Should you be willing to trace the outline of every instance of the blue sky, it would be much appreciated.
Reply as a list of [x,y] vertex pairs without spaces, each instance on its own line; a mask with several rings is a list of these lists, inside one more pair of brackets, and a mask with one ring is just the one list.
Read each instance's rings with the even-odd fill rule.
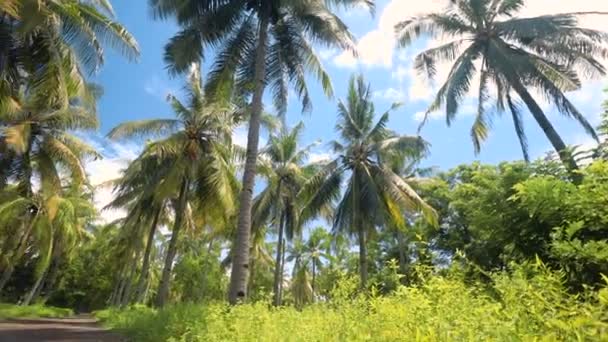
[[[391,115],[390,128],[402,134],[415,134],[421,113],[426,109],[432,97],[435,84],[427,84],[413,72],[411,67],[413,56],[433,42],[420,41],[409,49],[395,50],[392,28],[397,21],[416,14],[439,10],[445,6],[445,0],[426,0],[417,2],[409,0],[378,0],[374,18],[363,10],[353,10],[341,16],[359,40],[359,62],[347,54],[322,48],[317,49],[332,80],[335,92],[335,99],[327,99],[312,78],[310,82],[313,102],[313,112],[302,114],[297,99],[291,98],[287,121],[292,124],[302,120],[306,127],[302,142],[306,144],[320,139],[323,143],[315,150],[315,158],[329,155],[326,143],[335,137],[336,99],[344,97],[348,80],[353,73],[362,73],[372,85],[377,110],[379,114],[395,101],[404,102],[403,106]],[[167,76],[162,59],[163,46],[178,28],[172,23],[155,21],[151,18],[146,0],[114,1],[116,16],[138,40],[142,54],[138,63],[130,63],[108,49],[105,65],[95,80],[104,87],[105,93],[100,102],[101,136],[123,121],[172,116],[171,110],[165,101],[167,93],[179,93],[183,79],[172,79]],[[434,166],[444,169],[475,160],[491,163],[507,160],[521,159],[521,152],[509,116],[495,118],[492,131],[479,156],[474,154],[469,132],[476,104],[470,98],[461,109],[457,120],[448,128],[441,112],[434,113],[422,132],[422,136],[432,144],[430,157],[423,162],[424,166]],[[138,149],[137,144],[126,142],[109,145],[97,136],[94,140],[109,158],[89,167],[90,173],[100,181],[114,175],[127,158],[131,158]],[[549,9],[554,13],[585,10],[608,11],[608,3],[591,0],[531,0],[522,15],[538,15]],[[571,94],[571,99],[593,124],[598,123],[604,80],[595,80],[587,83],[581,91]],[[562,117],[547,105],[548,114],[568,144],[592,144],[590,140],[575,122]],[[526,112],[525,125],[532,157],[541,157],[550,147],[543,134]],[[585,20],[585,25],[608,30],[608,23],[600,19]],[[243,130],[237,133],[237,139],[244,140]],[[109,174],[95,176],[92,171]],[[206,52],[208,59],[212,60],[212,52]]]

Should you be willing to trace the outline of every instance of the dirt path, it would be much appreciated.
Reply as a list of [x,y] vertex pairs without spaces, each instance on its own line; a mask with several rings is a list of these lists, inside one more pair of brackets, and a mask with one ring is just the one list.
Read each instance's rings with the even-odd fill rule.
[[95,319],[90,316],[76,316],[76,317],[60,319],[16,319],[0,321],[0,341],[5,342],[35,342],[52,341],[71,342],[84,341],[91,342],[95,341],[102,342],[121,342],[126,340],[111,332],[101,327],[97,324]]

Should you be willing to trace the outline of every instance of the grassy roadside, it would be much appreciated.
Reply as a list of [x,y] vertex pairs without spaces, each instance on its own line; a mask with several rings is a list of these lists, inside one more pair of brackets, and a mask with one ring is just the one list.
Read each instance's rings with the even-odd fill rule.
[[20,306],[12,304],[0,303],[0,319],[15,318],[59,318],[73,315],[73,311],[71,309],[54,307],[41,305]]

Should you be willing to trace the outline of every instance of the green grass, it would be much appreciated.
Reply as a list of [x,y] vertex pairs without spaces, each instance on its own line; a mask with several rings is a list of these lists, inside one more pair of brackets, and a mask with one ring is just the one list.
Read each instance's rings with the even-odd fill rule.
[[0,303],[0,319],[15,318],[59,318],[73,315],[73,311],[70,309],[39,305],[39,304],[27,306],[21,306],[10,304]]
[[96,314],[106,326],[116,329],[136,341],[373,341],[604,341],[608,333],[608,292],[604,290],[588,294],[586,299],[568,294],[563,288],[560,276],[546,271],[530,278],[528,270],[509,275],[501,274],[494,277],[493,288],[469,286],[456,277],[431,277],[422,285],[414,287],[402,287],[392,295],[367,298],[361,296],[353,298],[347,291],[355,281],[341,289],[330,303],[311,305],[299,311],[292,307],[274,308],[266,303],[259,303],[230,307],[222,303],[205,305],[181,304],[157,310],[139,306],[122,310],[105,310]]

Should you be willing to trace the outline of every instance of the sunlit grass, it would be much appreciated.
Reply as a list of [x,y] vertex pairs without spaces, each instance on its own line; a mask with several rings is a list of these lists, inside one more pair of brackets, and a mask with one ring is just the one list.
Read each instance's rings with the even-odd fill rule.
[[567,293],[562,286],[561,275],[544,270],[530,278],[530,268],[509,274],[494,275],[492,290],[488,290],[487,286],[469,286],[457,277],[432,276],[423,285],[399,288],[393,295],[372,297],[355,296],[348,290],[356,281],[346,283],[331,302],[308,306],[300,311],[292,307],[275,308],[264,302],[231,307],[222,303],[202,305],[192,304],[181,304],[157,310],[139,306],[123,310],[108,310],[98,313],[98,317],[109,327],[116,329],[136,341],[577,341],[601,341],[608,333],[608,294],[605,290],[589,293],[586,301]]
[[0,319],[15,318],[59,318],[73,315],[73,311],[71,309],[54,307],[41,305],[20,306],[11,304],[0,303]]

